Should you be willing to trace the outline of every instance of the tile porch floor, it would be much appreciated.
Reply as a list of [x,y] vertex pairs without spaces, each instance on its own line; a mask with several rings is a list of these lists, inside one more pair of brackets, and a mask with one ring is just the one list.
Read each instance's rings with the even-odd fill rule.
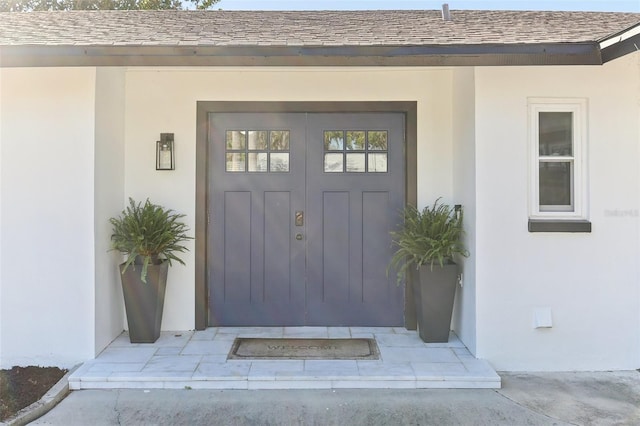
[[[152,389],[320,389],[343,388],[500,388],[501,379],[486,361],[475,359],[453,332],[448,344],[424,344],[415,332],[400,328],[340,327],[224,327],[195,331],[163,332],[155,344],[130,344],[127,332],[119,336],[95,359],[85,363],[69,377],[69,383],[72,390],[87,389],[137,388]],[[375,338],[381,353],[381,360],[226,360],[235,337]]]

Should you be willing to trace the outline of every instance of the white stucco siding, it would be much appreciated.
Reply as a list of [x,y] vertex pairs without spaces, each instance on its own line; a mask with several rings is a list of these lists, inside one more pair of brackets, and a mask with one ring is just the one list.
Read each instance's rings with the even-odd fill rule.
[[[452,201],[453,185],[451,166],[453,153],[451,143],[451,71],[446,69],[388,69],[308,68],[302,69],[285,68],[219,69],[129,69],[126,78],[126,100],[125,195],[141,200],[149,197],[153,201],[187,214],[187,222],[193,231],[195,215],[195,165],[196,101],[418,101],[418,203],[422,206],[442,195],[447,202]],[[163,330],[194,328],[194,254],[192,250],[184,256],[187,266],[176,265],[170,269],[163,321]],[[163,132],[175,133],[176,171],[155,171],[155,142]]]
[[[631,55],[600,67],[512,67],[476,69],[476,94],[477,240],[476,244],[477,356],[490,360],[498,370],[577,370],[632,369],[640,367],[640,330],[638,323],[640,309],[639,242],[638,212],[639,206],[639,113],[640,55]],[[531,233],[527,232],[529,170],[527,97],[586,98],[588,103],[588,209],[594,232],[583,234],[553,233]],[[552,308],[553,328],[533,329],[533,309]],[[628,216],[613,216],[614,211],[632,211]]]
[[[0,190],[1,192],[2,184],[2,157],[3,135],[3,107],[2,105],[4,81],[2,72],[0,72]],[[4,367],[3,356],[3,335],[1,323],[3,318],[2,301],[3,288],[2,277],[2,244],[0,243],[0,368]],[[2,241],[2,197],[0,192],[0,242]]]
[[476,232],[475,137],[475,81],[473,68],[459,68],[453,70],[452,91],[452,112],[453,160],[452,166],[454,195],[452,202],[463,205],[465,235],[464,240],[465,246],[469,252],[469,258],[459,259],[460,270],[462,274],[462,286],[457,289],[456,301],[453,318],[453,328],[461,339],[472,353],[476,353],[476,292],[475,279],[476,257]]
[[[640,364],[640,208],[640,56],[631,55],[600,67],[498,67],[448,69],[352,68],[295,68],[121,69],[111,68],[1,69],[0,78],[0,366],[33,364],[69,365],[95,356],[125,325],[116,254],[107,252],[111,230],[107,219],[119,213],[130,195],[141,202],[146,198],[187,215],[186,221],[195,233],[196,101],[416,101],[418,106],[418,202],[419,208],[442,196],[444,202],[464,204],[469,258],[463,262],[464,286],[458,293],[453,326],[471,351],[503,370],[586,370],[639,368]],[[534,233],[527,232],[529,172],[527,100],[531,96],[587,99],[588,155],[588,214],[594,230],[590,234]],[[176,264],[170,271],[162,329],[183,330],[194,328],[194,245],[190,241],[185,266]],[[155,171],[155,142],[165,131],[176,134],[176,171]],[[549,329],[533,329],[533,309],[550,307],[554,326]]]
[[94,356],[94,272],[93,185],[95,82],[95,69],[48,68],[30,69],[2,69],[1,117],[2,125],[0,138],[2,153],[0,168],[1,194],[0,251],[2,304],[0,321],[2,345],[1,367],[36,364],[69,366]]
[[98,68],[96,72],[95,165],[95,321],[95,352],[98,353],[116,337],[124,328],[123,299],[119,274],[116,265],[121,258],[119,254],[109,250],[112,230],[109,218],[119,215],[123,208],[124,190],[124,161],[125,73],[124,68]]

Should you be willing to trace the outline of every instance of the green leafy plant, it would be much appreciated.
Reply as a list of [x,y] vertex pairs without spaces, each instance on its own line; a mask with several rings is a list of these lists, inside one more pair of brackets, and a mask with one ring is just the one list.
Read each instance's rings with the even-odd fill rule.
[[111,218],[110,222],[113,228],[113,233],[111,237],[111,249],[118,251],[127,256],[123,273],[131,264],[135,268],[136,263],[142,263],[141,280],[146,283],[147,269],[150,264],[157,264],[167,260],[170,266],[172,261],[176,261],[184,265],[184,261],[175,254],[189,250],[181,243],[192,238],[186,235],[188,228],[181,220],[185,215],[175,213],[169,209],[153,204],[147,199],[144,204],[135,202],[132,198],[129,198],[129,204],[119,217]]
[[400,284],[405,277],[409,266],[418,269],[423,265],[430,264],[432,269],[436,262],[442,267],[445,263],[452,262],[455,255],[460,255],[465,257],[469,255],[462,241],[463,231],[463,215],[461,210],[457,212],[448,205],[440,203],[439,197],[432,206],[427,206],[421,211],[414,206],[408,205],[403,212],[404,222],[400,230],[391,232],[393,243],[397,248],[388,268],[394,267],[397,271],[397,280]]

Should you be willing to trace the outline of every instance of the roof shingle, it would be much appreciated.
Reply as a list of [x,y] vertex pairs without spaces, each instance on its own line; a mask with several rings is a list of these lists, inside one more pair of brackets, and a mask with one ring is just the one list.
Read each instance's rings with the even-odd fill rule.
[[453,10],[451,21],[443,21],[440,10],[392,11],[380,11],[115,11],[92,11],[0,13],[0,46],[215,46],[220,47],[243,46],[395,46],[560,43],[595,42],[639,23],[639,13],[509,11],[483,11]]

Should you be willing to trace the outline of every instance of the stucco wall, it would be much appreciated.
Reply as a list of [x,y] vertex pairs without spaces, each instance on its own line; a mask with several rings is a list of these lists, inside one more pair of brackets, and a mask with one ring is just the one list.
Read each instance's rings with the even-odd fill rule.
[[123,298],[117,264],[121,257],[118,252],[108,251],[110,247],[111,226],[108,218],[117,216],[123,210],[124,196],[124,158],[125,76],[123,68],[97,68],[96,75],[95,161],[95,224],[95,350],[97,354],[116,337],[124,328]]
[[1,363],[4,368],[13,365],[70,365],[94,356],[94,270],[93,185],[95,81],[95,68],[39,69],[1,69],[2,89],[0,100],[2,116],[0,174],[1,190],[0,253],[1,313],[0,322],[2,345]]
[[[148,197],[154,202],[163,204],[187,215],[187,222],[193,230],[195,215],[195,127],[196,101],[407,101],[414,100],[418,102],[418,203],[423,205],[442,195],[448,203],[453,193],[451,133],[451,71],[444,69],[371,69],[361,70],[345,68],[301,69],[256,68],[246,69],[225,68],[221,69],[131,69],[127,72],[126,106],[125,195],[141,199]],[[163,323],[163,329],[189,329],[194,327],[194,253],[185,255],[186,267],[176,265],[170,269]],[[155,142],[163,131],[175,133],[176,155],[176,170],[171,172],[157,172],[154,165]]]
[[[3,73],[0,71],[0,191],[2,187],[2,157],[3,135],[3,101],[2,103],[4,82]],[[3,335],[1,323],[3,318],[2,299],[3,290],[2,273],[2,245],[0,242],[0,368],[4,367],[3,356]],[[2,241],[2,205],[3,203],[1,193],[0,194],[0,241]]]
[[[476,248],[477,282],[477,356],[489,359],[496,368],[506,370],[576,370],[631,369],[640,367],[639,290],[639,184],[638,167],[640,78],[639,55],[634,54],[600,67],[512,67],[476,69],[476,100],[477,234]],[[588,234],[544,233],[527,233],[528,162],[527,97],[579,97],[588,99],[588,153],[589,217],[593,224],[593,232]],[[553,327],[548,329],[533,329],[533,310],[540,307],[552,309]]]
[[474,68],[465,68],[453,69],[452,90],[452,112],[451,116],[453,148],[453,182],[454,194],[453,201],[463,206],[465,234],[464,238],[465,246],[469,252],[469,257],[458,259],[462,276],[461,286],[457,290],[455,307],[453,317],[453,327],[461,339],[472,353],[476,353],[476,292],[475,279],[476,257],[476,195],[475,174],[476,170],[475,161],[475,80]]
[[[441,196],[444,202],[463,203],[470,256],[464,263],[464,287],[459,291],[454,324],[466,345],[479,356],[503,370],[584,370],[639,368],[640,362],[640,231],[639,226],[640,56],[633,54],[602,67],[512,67],[464,69],[353,69],[349,68],[155,69],[1,69],[0,81],[0,366],[31,363],[65,365],[92,357],[124,327],[116,254],[107,253],[110,231],[107,220],[122,209],[128,197],[151,200],[188,215],[186,221],[194,230],[195,208],[195,142],[196,101],[418,101],[418,200],[419,208]],[[527,231],[528,205],[527,97],[579,97],[588,99],[589,210],[594,232],[588,234],[532,234]],[[163,325],[165,331],[194,328],[194,251],[185,254],[186,266],[175,265],[170,271]],[[176,171],[155,171],[155,142],[164,131],[176,134]],[[551,307],[554,328],[534,330],[532,316],[535,307]]]

